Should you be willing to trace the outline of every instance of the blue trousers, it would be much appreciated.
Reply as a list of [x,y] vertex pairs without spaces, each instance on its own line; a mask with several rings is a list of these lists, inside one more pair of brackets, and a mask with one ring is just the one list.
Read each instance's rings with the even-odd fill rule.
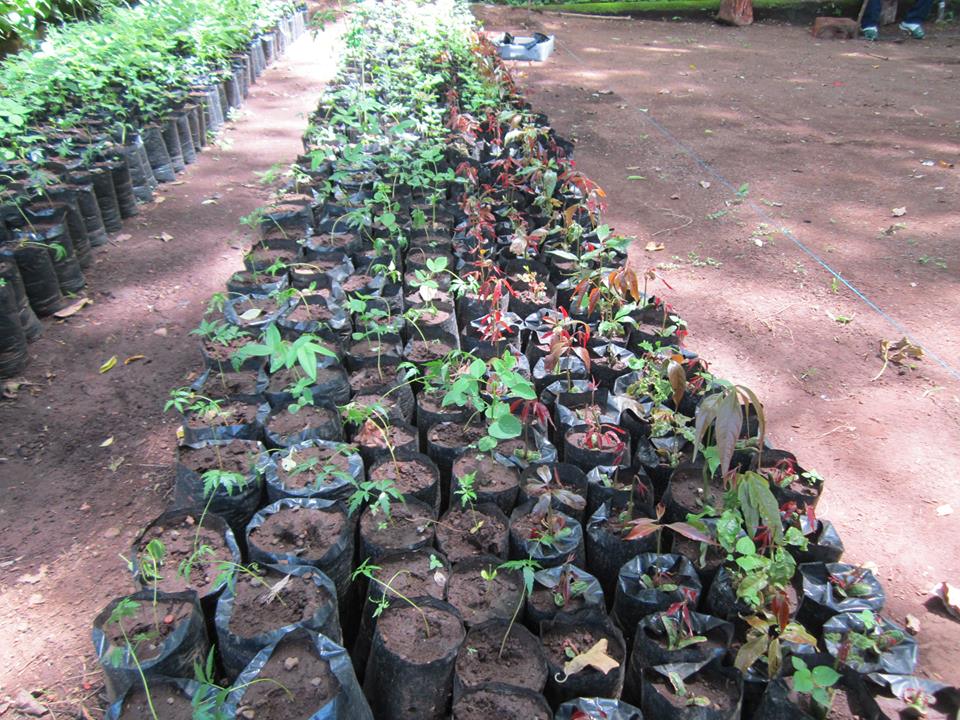
[[[925,21],[932,7],[933,0],[916,0],[902,21],[910,23],[921,23]],[[878,26],[882,4],[882,0],[869,0],[866,7],[861,23],[862,28]]]

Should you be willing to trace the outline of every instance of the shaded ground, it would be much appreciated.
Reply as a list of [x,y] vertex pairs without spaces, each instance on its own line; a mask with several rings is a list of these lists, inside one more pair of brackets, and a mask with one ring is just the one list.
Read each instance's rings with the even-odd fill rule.
[[[632,260],[640,267],[656,267],[673,289],[659,288],[690,325],[689,346],[707,358],[718,375],[752,387],[764,402],[771,440],[828,478],[819,514],[837,525],[851,561],[876,563],[888,594],[887,613],[901,623],[909,612],[920,620],[921,670],[927,675],[960,684],[960,624],[926,605],[932,585],[944,579],[960,584],[960,490],[953,471],[960,456],[960,262],[958,196],[960,189],[960,127],[956,115],[959,33],[933,29],[928,41],[900,43],[894,30],[881,42],[812,40],[808,28],[767,22],[738,30],[709,23],[583,18],[484,6],[476,11],[490,30],[534,29],[556,34],[559,48],[545,64],[515,63],[520,85],[534,108],[547,113],[560,134],[577,139],[576,163],[608,193],[607,223],[639,238]],[[946,370],[929,357],[904,375],[891,366],[879,379],[878,341],[903,335],[784,234],[782,228],[833,268],[952,368]],[[644,251],[650,241],[663,244],[663,250]]]
[[[119,553],[125,553],[139,527],[163,510],[172,482],[176,422],[161,413],[169,388],[185,384],[202,365],[198,344],[186,334],[197,325],[210,294],[222,290],[227,277],[241,266],[246,231],[237,220],[265,202],[269,193],[254,176],[279,162],[290,164],[302,150],[300,138],[321,91],[336,67],[336,28],[330,28],[315,41],[304,35],[256,84],[236,120],[173,185],[161,186],[163,202],[145,207],[97,256],[95,267],[87,272],[89,295],[96,303],[64,323],[46,322],[44,336],[31,346],[31,360],[16,400],[0,402],[0,641],[0,717],[18,716],[3,700],[23,689],[48,693],[39,699],[61,718],[82,704],[98,717],[95,694],[100,682],[90,639],[91,621],[110,599],[135,589]],[[113,355],[120,360],[111,371],[101,375],[97,368]],[[146,358],[124,366],[124,360],[137,354]]]

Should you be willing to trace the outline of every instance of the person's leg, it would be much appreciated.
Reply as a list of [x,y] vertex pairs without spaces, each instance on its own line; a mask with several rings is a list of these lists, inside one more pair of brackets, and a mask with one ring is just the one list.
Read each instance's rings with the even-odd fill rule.
[[[879,19],[882,7],[882,0],[868,0],[861,21],[861,29],[864,33],[864,36],[871,40],[876,38]],[[929,3],[933,0],[925,0]]]
[[904,24],[917,25],[921,24],[927,19],[933,4],[933,0],[916,0],[904,18]]

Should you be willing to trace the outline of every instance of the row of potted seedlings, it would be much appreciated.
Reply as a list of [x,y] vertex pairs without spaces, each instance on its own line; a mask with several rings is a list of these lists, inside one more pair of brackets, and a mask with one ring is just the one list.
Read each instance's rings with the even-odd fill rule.
[[206,367],[192,386],[173,389],[166,407],[182,415],[174,508],[143,528],[128,556],[140,592],[113,601],[93,623],[111,705],[107,717],[376,718],[674,718],[892,717],[905,709],[936,717],[950,701],[946,687],[914,676],[916,641],[883,614],[884,591],[870,570],[841,562],[843,547],[832,524],[815,516],[823,481],[788,452],[766,446],[764,409],[752,391],[712,376],[702,358],[684,348],[685,324],[652,290],[657,277],[626,266],[627,242],[600,222],[604,193],[573,167],[570,147],[521,98],[509,74],[462,6],[440,0],[432,4],[368,3],[357,6],[341,72],[314,114],[289,186],[259,216],[260,237],[196,330]]
[[[39,336],[43,327],[38,318],[63,310],[86,285],[84,270],[94,263],[93,249],[108,243],[108,233],[121,231],[123,220],[138,214],[138,203],[151,202],[158,183],[170,182],[193,161],[246,96],[266,66],[306,29],[306,7],[285,3],[247,1],[234,6],[245,9],[255,24],[221,38],[220,58],[177,58],[175,44],[169,48],[171,61],[193,69],[183,79],[188,85],[165,88],[163,79],[129,73],[122,80],[147,89],[146,98],[131,90],[127,98],[123,82],[106,83],[92,58],[90,89],[73,87],[63,75],[57,74],[69,89],[39,86],[36,76],[55,73],[49,64],[58,57],[57,39],[69,40],[81,24],[90,33],[102,24],[82,23],[62,31],[66,38],[53,37],[54,49],[8,60],[0,72],[0,86],[14,82],[38,93],[49,90],[49,103],[19,110],[14,124],[7,115],[0,117],[3,158],[0,164],[0,377],[10,377],[21,371],[28,361],[27,344]],[[116,30],[126,27],[115,18],[105,22],[103,43],[117,45],[116,52],[137,55],[136,36],[128,40]],[[226,20],[212,11],[185,27],[163,25],[154,32],[200,33],[204,22]],[[173,12],[175,3],[144,9],[115,11],[121,16]],[[159,76],[165,71],[153,52],[151,70]],[[53,92],[66,93],[74,104]]]

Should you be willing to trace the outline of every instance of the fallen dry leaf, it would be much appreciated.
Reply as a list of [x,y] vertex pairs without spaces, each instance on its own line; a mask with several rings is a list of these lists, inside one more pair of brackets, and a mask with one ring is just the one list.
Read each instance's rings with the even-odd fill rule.
[[947,516],[953,513],[953,508],[948,504],[944,504],[936,507],[936,515],[942,517]]
[[912,343],[905,336],[897,342],[885,339],[880,341],[880,355],[883,360],[883,365],[880,371],[872,380],[873,382],[881,376],[890,362],[900,365],[911,359],[921,360],[923,356],[923,349],[919,346]]
[[115,242],[122,242],[131,239],[132,235],[128,233],[119,233],[114,239]]
[[945,161],[943,160],[938,160],[937,163],[939,167],[943,168],[950,169],[954,168],[954,163]]
[[104,448],[108,447],[112,445],[115,439],[111,436],[98,445],[103,448]]
[[603,638],[585,652],[579,654],[564,664],[562,680],[558,674],[557,682],[565,682],[568,677],[588,667],[592,667],[605,674],[619,666],[619,662],[612,658],[607,653],[608,640]]
[[906,207],[897,207],[899,208],[894,208],[890,211],[894,217],[900,217],[906,215]]
[[113,356],[105,362],[100,366],[99,371],[102,374],[107,372],[113,368],[117,363],[118,359],[117,356]]
[[88,298],[79,298],[79,299],[62,309],[54,313],[53,316],[58,319],[65,319],[70,317],[87,305],[93,304],[92,300]]
[[145,359],[145,355],[140,354],[134,355],[129,357],[124,360],[124,365],[129,365],[130,363]]
[[165,197],[160,195],[156,195],[153,201],[157,204],[163,203],[165,201]]
[[644,250],[651,252],[656,251],[660,251],[665,249],[665,244],[653,241],[649,241],[645,246]]
[[154,237],[162,242],[168,242],[174,239],[173,236],[165,232],[164,232],[159,235]]
[[942,601],[947,611],[956,619],[960,620],[960,588],[951,585],[947,582],[942,582],[931,591]]
[[707,189],[711,187],[711,182],[702,180],[698,182],[700,183],[699,184],[702,188]]

